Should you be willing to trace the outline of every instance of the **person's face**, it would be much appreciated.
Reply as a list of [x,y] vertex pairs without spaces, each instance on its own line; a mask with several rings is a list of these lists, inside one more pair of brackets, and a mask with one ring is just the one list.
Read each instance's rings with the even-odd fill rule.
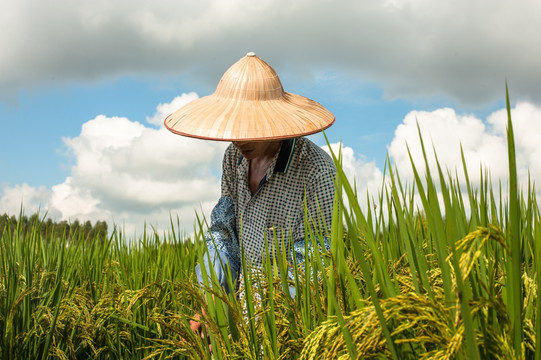
[[280,140],[276,141],[234,141],[233,144],[238,148],[242,155],[244,157],[248,160],[252,160],[257,158],[261,158],[265,157],[274,156],[280,145]]

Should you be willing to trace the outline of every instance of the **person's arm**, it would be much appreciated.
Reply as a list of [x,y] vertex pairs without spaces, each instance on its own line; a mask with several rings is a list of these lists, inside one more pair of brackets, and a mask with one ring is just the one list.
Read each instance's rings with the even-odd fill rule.
[[210,270],[211,264],[216,273],[219,283],[228,291],[233,289],[229,289],[227,278],[227,268],[231,269],[232,280],[235,281],[240,267],[240,255],[239,244],[236,229],[235,205],[233,200],[236,193],[236,163],[238,159],[233,145],[231,145],[224,154],[221,184],[221,197],[211,213],[211,224],[205,236],[208,250],[208,253],[204,255],[204,262],[196,266],[196,273],[199,283],[203,283],[203,278],[201,266],[205,266],[207,276],[211,284],[210,277],[211,273]]
[[228,285],[227,274],[228,268],[230,269],[233,282],[236,280],[240,265],[239,251],[238,242],[235,229],[236,224],[234,204],[230,197],[222,196],[213,210],[211,216],[211,224],[206,235],[206,240],[208,253],[203,256],[203,264],[196,265],[196,274],[199,283],[204,283],[203,275],[200,267],[204,265],[210,284],[212,284],[211,277],[212,268],[216,274],[219,284],[226,289],[227,293],[231,290]]
[[[234,162],[231,161],[233,148],[229,147],[226,151],[223,162],[222,185],[222,195],[211,214],[211,224],[205,236],[207,245],[208,252],[203,255],[203,264],[198,264],[195,269],[198,282],[202,284],[205,282],[201,268],[204,265],[208,279],[208,283],[212,286],[211,271],[211,265],[215,272],[219,283],[227,292],[235,289],[229,289],[229,284],[227,274],[228,268],[231,272],[231,277],[234,285],[237,279],[237,275],[240,268],[240,255],[236,230],[235,208],[233,199],[235,192]],[[201,315],[197,312],[189,322],[191,330],[204,337],[204,327],[200,321]],[[204,317],[204,310],[202,307],[201,312]]]

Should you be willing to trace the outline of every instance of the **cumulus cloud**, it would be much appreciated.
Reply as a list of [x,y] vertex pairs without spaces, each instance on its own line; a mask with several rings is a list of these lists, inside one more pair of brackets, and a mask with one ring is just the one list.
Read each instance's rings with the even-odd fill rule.
[[[529,172],[533,179],[537,179],[541,183],[541,149],[539,145],[539,134],[541,134],[541,108],[530,103],[522,102],[512,109],[512,116],[518,171],[519,177],[523,179],[527,178]],[[504,108],[490,115],[487,120],[493,127],[495,132],[503,137],[505,134],[507,126],[507,111]]]
[[350,184],[356,188],[362,199],[364,198],[367,193],[372,197],[377,196],[382,185],[383,175],[380,169],[376,166],[375,162],[367,162],[365,158],[362,154],[355,154],[352,148],[340,143],[333,143],[329,146],[321,146],[327,153],[331,154],[331,148],[336,157],[340,156],[341,162],[341,166]]
[[194,92],[184,93],[182,95],[175,97],[170,103],[158,104],[156,113],[151,117],[147,117],[147,122],[159,126],[163,126],[164,120],[167,116],[171,114],[181,107],[185,105],[191,101],[197,99],[198,95]]
[[536,45],[541,28],[538,18],[541,11],[541,3],[527,0],[512,2],[502,0],[460,1],[446,2],[429,0],[385,1],[308,1],[266,0],[257,2],[245,0],[157,1],[74,2],[58,0],[44,2],[25,0],[6,0],[0,15],[0,42],[9,50],[0,53],[0,96],[16,95],[21,88],[66,81],[94,81],[104,77],[138,73],[197,74],[200,82],[210,78],[212,86],[226,68],[248,51],[256,51],[274,66],[310,76],[324,68],[342,72],[346,75],[381,84],[388,97],[412,97],[430,95],[448,96],[463,103],[476,104],[500,98],[504,76],[510,79],[515,97],[540,101],[541,83],[536,75],[541,73],[541,48]]
[[[460,115],[450,108],[443,108],[431,112],[419,111],[411,111],[396,129],[394,138],[389,146],[388,151],[401,177],[405,179],[413,179],[413,173],[406,145],[408,146],[414,163],[420,173],[424,173],[424,163],[417,127],[418,125],[427,152],[428,162],[433,175],[437,174],[435,152],[444,171],[449,170],[453,175],[457,173],[463,182],[462,160],[459,147],[462,146],[471,183],[479,185],[481,170],[488,170],[495,185],[501,180],[505,184],[508,180],[508,162],[506,133],[507,121],[507,110],[503,109],[492,113],[485,122],[471,115]],[[538,135],[541,131],[541,108],[528,103],[521,102],[511,110],[514,132],[518,177],[522,186],[527,187],[528,175],[534,181],[541,182],[541,167],[539,163],[540,150]]]
[[35,213],[45,209],[52,192],[43,186],[37,187],[33,187],[24,183],[23,184],[10,187],[6,185],[3,189],[3,194],[0,198],[0,209],[2,209],[2,213],[13,214],[18,214],[22,209],[26,215]]

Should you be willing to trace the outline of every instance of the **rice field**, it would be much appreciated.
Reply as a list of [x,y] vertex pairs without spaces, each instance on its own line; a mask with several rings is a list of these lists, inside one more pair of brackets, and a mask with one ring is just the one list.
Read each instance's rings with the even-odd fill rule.
[[[509,186],[492,189],[488,168],[478,188],[471,185],[465,165],[465,182],[439,166],[436,172],[425,164],[412,164],[415,176],[413,184],[404,184],[388,162],[385,181],[376,199],[357,193],[340,167],[340,154],[335,154],[338,171],[333,227],[314,234],[307,229],[307,237],[315,246],[303,264],[289,264],[285,253],[271,259],[268,254],[262,271],[252,271],[243,263],[243,299],[208,284],[202,288],[196,282],[194,266],[204,255],[204,220],[195,230],[193,239],[186,238],[173,220],[170,231],[163,235],[149,229],[133,241],[117,230],[111,235],[99,235],[43,233],[39,219],[27,230],[17,221],[0,236],[0,359],[228,359],[541,359],[541,306],[537,301],[541,285],[541,218],[533,184],[523,189],[518,187],[511,116],[508,104]],[[190,330],[189,320],[204,308],[205,337],[201,338]],[[326,251],[316,245],[325,236],[330,239],[331,249]],[[294,280],[286,276],[288,265],[294,267]],[[433,154],[426,148],[425,159]]]

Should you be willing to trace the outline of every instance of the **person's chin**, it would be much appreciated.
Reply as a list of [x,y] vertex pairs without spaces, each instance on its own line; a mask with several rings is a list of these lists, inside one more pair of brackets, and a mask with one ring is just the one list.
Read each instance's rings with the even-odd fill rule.
[[254,151],[252,150],[248,150],[246,151],[241,151],[242,156],[248,160],[252,160],[254,156],[253,157]]

